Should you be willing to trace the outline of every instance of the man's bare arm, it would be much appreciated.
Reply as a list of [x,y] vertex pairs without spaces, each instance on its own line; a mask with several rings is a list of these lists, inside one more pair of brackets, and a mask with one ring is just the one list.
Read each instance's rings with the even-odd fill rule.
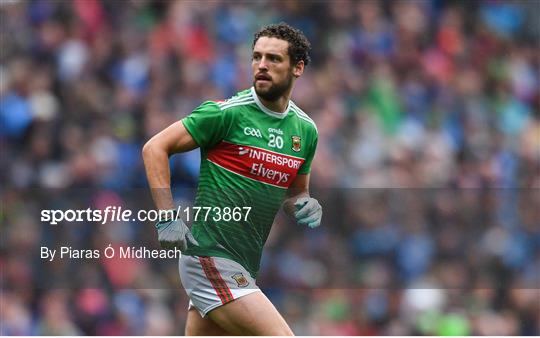
[[299,198],[304,197],[309,197],[309,184],[310,174],[299,174],[288,189],[287,193],[287,197],[283,203],[283,209],[288,216],[294,217],[294,214],[297,210],[294,204]]
[[174,123],[150,139],[144,146],[142,150],[142,155],[148,181],[154,202],[156,206],[159,210],[166,210],[175,208],[170,187],[170,178],[169,157],[176,153],[185,152],[197,148],[198,146],[184,126],[182,122],[180,121]]

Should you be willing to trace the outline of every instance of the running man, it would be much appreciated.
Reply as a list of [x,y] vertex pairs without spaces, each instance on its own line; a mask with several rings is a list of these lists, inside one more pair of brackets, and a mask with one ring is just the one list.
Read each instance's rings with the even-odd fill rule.
[[256,284],[262,251],[276,214],[281,207],[300,224],[313,228],[321,225],[322,207],[308,192],[310,167],[316,148],[318,136],[315,124],[290,98],[295,81],[301,76],[310,59],[308,53],[310,44],[302,32],[283,23],[265,27],[254,35],[252,57],[253,87],[238,93],[226,101],[205,101],[188,116],[165,129],[147,142],[142,151],[148,180],[154,201],[159,210],[175,210],[170,187],[169,155],[198,148],[201,152],[200,180],[194,205],[204,209],[194,221],[191,231],[182,220],[175,217],[157,223],[158,239],[163,247],[177,246],[183,253],[179,265],[181,281],[190,299],[190,304],[186,326],[186,335],[294,335],[286,322]]

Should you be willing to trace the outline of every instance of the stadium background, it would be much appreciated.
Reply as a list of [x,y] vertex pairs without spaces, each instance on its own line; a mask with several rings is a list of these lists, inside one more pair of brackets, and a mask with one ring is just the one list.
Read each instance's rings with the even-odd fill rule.
[[[298,335],[425,334],[536,335],[540,333],[540,117],[539,73],[540,5],[539,1],[245,1],[4,1],[0,4],[0,111],[2,226],[0,266],[2,270],[1,334],[46,335],[80,334],[166,335],[183,333],[187,300],[172,270],[168,279],[156,264],[141,266],[139,273],[163,286],[144,289],[126,287],[109,267],[91,288],[36,288],[40,261],[27,250],[45,240],[38,217],[29,217],[29,210],[39,210],[47,197],[24,199],[28,191],[55,191],[54,199],[69,206],[68,190],[86,188],[96,201],[121,203],[126,189],[144,190],[146,183],[139,152],[146,139],[187,114],[203,100],[224,98],[250,85],[250,52],[253,33],[263,24],[284,21],[303,30],[313,44],[312,63],[297,84],[293,99],[317,122],[320,140],[312,175],[313,195],[326,201],[322,228],[313,231],[302,229],[278,217],[264,254],[261,285]],[[177,199],[196,182],[199,156],[194,152],[176,156],[172,161]],[[79,237],[88,244],[97,226],[91,223]],[[150,223],[148,232],[123,234],[154,239]]]

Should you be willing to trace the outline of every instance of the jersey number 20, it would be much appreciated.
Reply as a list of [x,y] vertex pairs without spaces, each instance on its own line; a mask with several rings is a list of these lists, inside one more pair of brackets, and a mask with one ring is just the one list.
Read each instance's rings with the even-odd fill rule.
[[268,144],[269,147],[275,148],[282,149],[283,145],[283,140],[281,136],[277,136],[273,134],[270,134],[269,137],[270,138]]

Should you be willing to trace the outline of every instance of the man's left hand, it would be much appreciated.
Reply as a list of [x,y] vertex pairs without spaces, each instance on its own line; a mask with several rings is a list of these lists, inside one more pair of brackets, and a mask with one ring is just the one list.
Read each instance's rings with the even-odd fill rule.
[[318,227],[320,225],[322,217],[322,207],[316,199],[308,197],[300,197],[294,204],[297,211],[294,214],[296,220],[298,224],[306,225],[312,228]]

